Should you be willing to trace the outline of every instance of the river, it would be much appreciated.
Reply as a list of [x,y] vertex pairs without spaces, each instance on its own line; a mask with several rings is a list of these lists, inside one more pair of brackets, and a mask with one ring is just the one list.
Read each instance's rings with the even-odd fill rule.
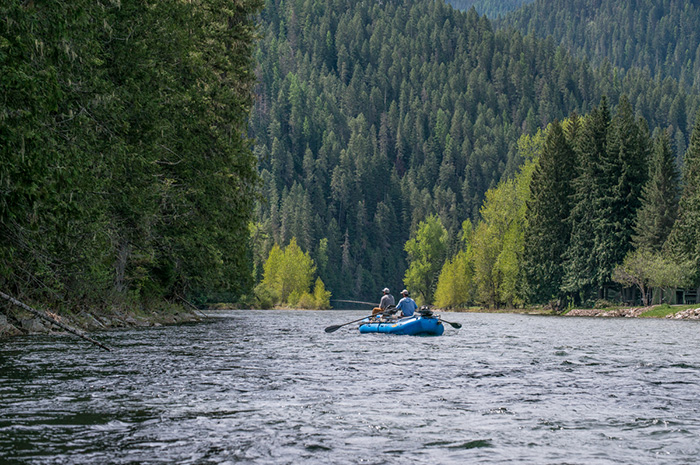
[[417,337],[359,333],[354,323],[328,335],[323,328],[361,318],[363,311],[220,311],[206,323],[97,333],[92,335],[113,348],[110,353],[70,336],[31,336],[0,340],[0,462],[4,464],[458,464],[470,463],[515,464],[694,464],[700,455],[700,326],[694,321],[576,318],[494,314],[442,314],[447,320],[464,324],[459,331],[448,326],[442,337]]

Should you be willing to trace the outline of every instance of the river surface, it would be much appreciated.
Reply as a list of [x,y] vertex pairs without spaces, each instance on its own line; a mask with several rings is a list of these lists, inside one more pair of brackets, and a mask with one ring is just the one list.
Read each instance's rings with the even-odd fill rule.
[[113,348],[109,353],[71,336],[29,336],[0,341],[0,464],[454,464],[477,463],[507,464],[686,464],[700,461],[700,325],[690,321],[576,318],[491,314],[442,314],[447,320],[464,324],[459,331],[448,326],[442,337],[417,337],[359,333],[354,323],[327,335],[323,328],[360,318],[365,311],[221,311],[206,323],[97,333],[92,335]]

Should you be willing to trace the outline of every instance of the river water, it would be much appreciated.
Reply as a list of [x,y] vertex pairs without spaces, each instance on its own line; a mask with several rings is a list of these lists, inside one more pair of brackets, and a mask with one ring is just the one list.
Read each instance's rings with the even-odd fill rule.
[[466,463],[567,464],[695,464],[700,456],[700,327],[696,322],[634,319],[600,319],[491,314],[442,314],[447,320],[464,324],[459,331],[448,326],[442,337],[420,337],[373,334],[360,335],[354,323],[327,335],[323,327],[358,319],[364,311],[234,311],[217,313],[210,321],[198,324],[97,333],[93,336],[114,348],[109,353],[70,336],[32,336],[0,341],[0,463],[6,464],[330,464],[462,464]]

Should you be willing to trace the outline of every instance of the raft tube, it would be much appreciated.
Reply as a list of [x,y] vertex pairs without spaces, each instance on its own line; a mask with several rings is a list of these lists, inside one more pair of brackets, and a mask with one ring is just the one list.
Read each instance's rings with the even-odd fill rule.
[[444,326],[439,319],[434,317],[413,316],[404,318],[394,322],[372,323],[373,322],[362,323],[359,327],[360,333],[385,333],[401,335],[433,335],[438,336],[443,334],[444,330]]

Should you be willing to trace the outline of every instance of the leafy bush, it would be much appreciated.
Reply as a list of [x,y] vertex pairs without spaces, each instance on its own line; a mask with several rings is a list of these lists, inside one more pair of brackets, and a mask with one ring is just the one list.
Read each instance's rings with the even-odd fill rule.
[[269,309],[273,308],[276,303],[279,299],[278,294],[274,290],[274,289],[268,286],[264,282],[255,287],[255,296],[256,306],[260,309]]

